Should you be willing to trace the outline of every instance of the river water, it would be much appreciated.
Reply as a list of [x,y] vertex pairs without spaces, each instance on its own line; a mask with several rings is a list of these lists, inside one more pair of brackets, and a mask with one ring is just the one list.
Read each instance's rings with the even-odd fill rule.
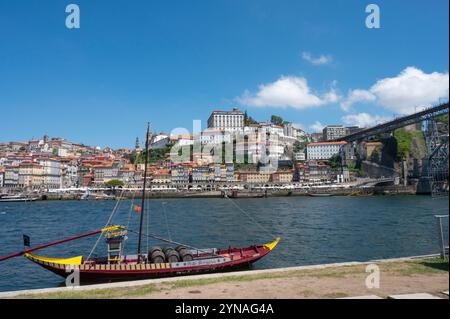
[[[277,234],[282,238],[278,248],[253,266],[257,269],[350,261],[366,261],[372,259],[400,257],[435,253],[439,252],[435,214],[448,214],[449,208],[448,199],[433,199],[427,196],[376,196],[372,197],[289,197],[233,200],[229,199],[160,199],[148,201],[149,220],[144,222],[144,231],[162,236],[200,248],[213,247],[243,246],[271,242]],[[33,246],[92,231],[103,227],[117,202],[109,201],[44,201],[29,203],[0,203],[0,257],[22,249],[22,234],[30,235]],[[20,256],[0,263],[0,291],[60,286],[64,280]],[[96,240],[95,236],[44,249],[37,254],[52,257],[87,256]],[[121,203],[114,219],[115,224],[127,225],[134,230],[138,229],[139,214],[129,210],[133,202],[128,200]],[[125,248],[128,253],[136,253],[137,236],[130,232]],[[95,253],[106,255],[106,245],[101,241]],[[144,240],[144,248],[160,243]]]

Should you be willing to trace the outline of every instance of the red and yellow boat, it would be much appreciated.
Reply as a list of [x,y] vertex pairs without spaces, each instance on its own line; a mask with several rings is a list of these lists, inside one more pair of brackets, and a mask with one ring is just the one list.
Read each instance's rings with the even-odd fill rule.
[[140,259],[136,255],[126,256],[121,256],[121,260],[113,263],[100,259],[95,259],[84,260],[83,256],[79,256],[65,259],[43,257],[30,253],[24,253],[25,257],[46,269],[62,277],[66,277],[75,271],[79,272],[80,280],[90,282],[101,281],[124,280],[132,280],[207,273],[216,272],[222,272],[248,268],[252,264],[268,254],[277,245],[279,238],[271,243],[263,245],[255,245],[243,248],[214,249],[213,252],[203,251],[188,250],[192,255],[192,260],[186,261],[181,260],[177,262],[153,262],[145,255]]

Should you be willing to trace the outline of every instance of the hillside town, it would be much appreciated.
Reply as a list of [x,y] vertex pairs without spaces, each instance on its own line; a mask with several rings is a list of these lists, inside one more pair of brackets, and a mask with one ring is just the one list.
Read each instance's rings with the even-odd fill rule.
[[[274,115],[269,123],[257,122],[236,107],[229,111],[215,111],[209,116],[207,129],[198,134],[185,134],[177,135],[162,133],[152,133],[149,143],[150,155],[149,179],[153,189],[176,188],[187,188],[196,185],[203,187],[211,187],[216,184],[230,185],[234,183],[253,184],[271,184],[284,185],[296,182],[302,185],[317,185],[349,182],[354,176],[346,168],[334,163],[336,157],[349,158],[345,146],[346,142],[336,140],[359,129],[355,127],[346,127],[338,125],[330,125],[325,127],[322,134],[310,134]],[[95,147],[74,143],[63,138],[44,135],[41,139],[19,142],[12,141],[0,144],[0,186],[3,192],[20,191],[46,191],[79,188],[98,188],[110,186],[139,187],[143,180],[143,146],[137,137],[134,149],[116,149]],[[365,146],[369,156],[380,144],[368,142]],[[231,155],[227,155],[226,149],[231,150]]]

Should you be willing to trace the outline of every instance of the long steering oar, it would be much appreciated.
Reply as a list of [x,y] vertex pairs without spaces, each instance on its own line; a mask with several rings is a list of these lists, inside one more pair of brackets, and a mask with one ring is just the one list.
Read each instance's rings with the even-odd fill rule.
[[123,228],[122,226],[112,226],[110,227],[109,227],[98,230],[81,235],[75,236],[57,241],[27,249],[22,251],[11,254],[7,256],[3,257],[0,258],[0,262],[15,257],[34,251],[48,247],[56,245],[70,241],[86,237],[105,232],[108,232]]

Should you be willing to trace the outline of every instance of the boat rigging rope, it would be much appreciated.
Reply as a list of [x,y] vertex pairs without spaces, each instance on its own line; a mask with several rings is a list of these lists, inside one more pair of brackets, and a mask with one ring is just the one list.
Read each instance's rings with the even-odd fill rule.
[[[116,203],[111,214],[110,215],[107,222],[104,227],[105,228],[111,225],[112,220],[118,210],[119,206],[121,202],[122,197],[124,193],[124,189],[123,188]],[[101,239],[103,235],[101,232],[97,239],[86,260],[85,261],[85,262],[88,261],[95,250]]]
[[[150,205],[145,205],[146,213],[145,217],[146,221],[146,233],[150,232],[149,231],[149,208],[148,206]],[[148,253],[149,247],[149,238],[147,235],[146,242],[146,249]]]
[[[142,235],[147,237],[155,239],[172,244],[186,247],[197,251],[198,252],[203,252],[210,253],[213,255],[220,256],[214,251],[197,248],[193,246],[188,245],[178,242],[171,240],[166,239],[161,237],[154,234],[148,233],[143,233]],[[133,233],[139,234],[139,232],[132,230],[128,230]]]
[[[162,202],[163,210],[163,212],[165,219],[166,226],[169,240],[172,240],[169,226],[166,210],[165,203],[166,205],[166,202]],[[147,232],[148,234],[148,229]]]
[[227,197],[226,197],[237,209],[243,213],[251,220],[262,230],[267,234],[275,238],[278,236],[274,234],[265,227],[254,218],[251,216],[244,210],[235,203],[231,198]]
[[[134,208],[135,194],[136,193],[132,192],[131,204],[128,213],[126,229],[128,229],[131,221],[133,208]],[[122,250],[124,251],[125,250],[126,242],[128,241],[124,240],[123,242],[123,246]],[[127,240],[127,237],[126,238]]]

